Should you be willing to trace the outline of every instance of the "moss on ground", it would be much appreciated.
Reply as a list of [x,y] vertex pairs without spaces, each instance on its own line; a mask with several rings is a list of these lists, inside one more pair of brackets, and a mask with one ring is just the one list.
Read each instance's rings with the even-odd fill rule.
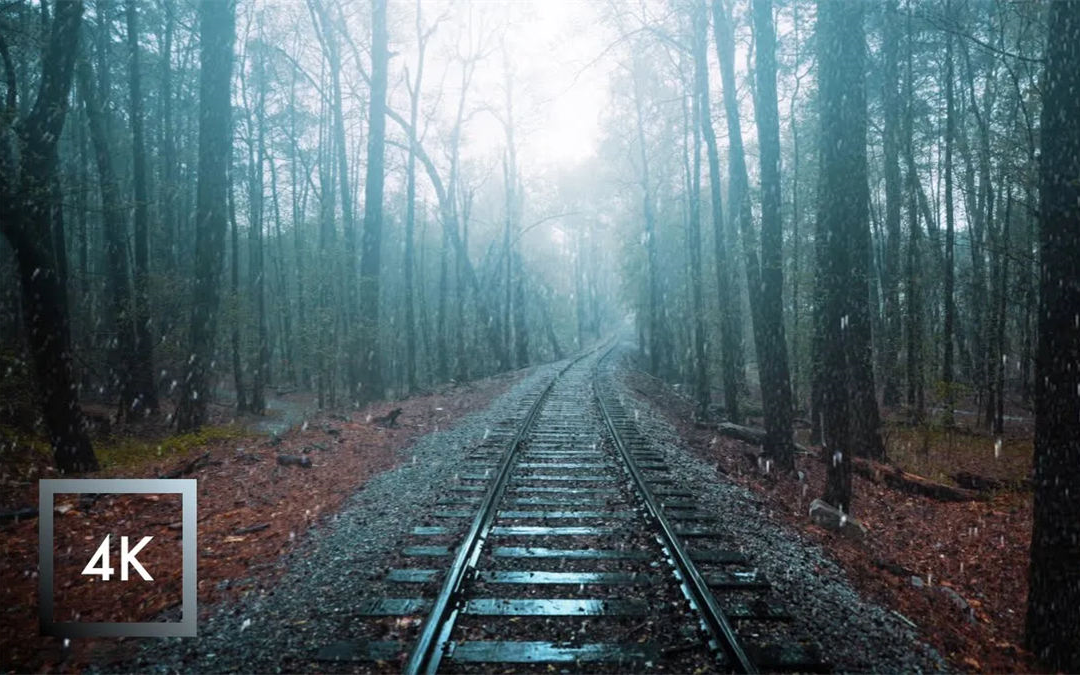
[[128,469],[135,468],[144,463],[174,456],[184,456],[215,441],[244,438],[252,434],[236,424],[222,426],[208,426],[194,432],[153,439],[133,437],[111,437],[95,443],[95,451],[102,469]]

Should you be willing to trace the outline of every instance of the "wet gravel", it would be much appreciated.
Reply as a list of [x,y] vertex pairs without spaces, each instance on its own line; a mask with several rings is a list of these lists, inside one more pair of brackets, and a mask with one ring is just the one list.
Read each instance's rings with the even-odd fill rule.
[[[683,442],[675,429],[616,376],[616,385],[628,410],[634,411],[639,431],[662,451],[678,486],[693,491],[699,509],[711,513],[729,534],[718,546],[740,551],[773,583],[772,599],[781,602],[793,617],[792,630],[813,637],[821,646],[823,656],[837,672],[935,672],[948,670],[946,663],[933,648],[919,640],[913,630],[896,614],[874,603],[864,601],[847,580],[844,571],[817,546],[761,511],[761,503],[750,491],[725,479],[711,464],[696,458]],[[625,362],[631,349],[625,346],[621,354],[613,354],[611,360]]]
[[[453,428],[423,437],[408,452],[414,460],[374,478],[329,521],[305,535],[309,540],[282,560],[283,574],[271,587],[260,589],[234,602],[210,609],[210,616],[200,621],[198,638],[139,641],[134,660],[108,665],[107,671],[175,672],[208,671],[272,672],[368,670],[372,665],[320,663],[313,658],[320,648],[347,638],[408,639],[415,624],[403,626],[397,618],[359,621],[355,609],[364,598],[431,596],[438,584],[391,585],[384,580],[389,567],[446,569],[447,558],[415,558],[404,562],[400,554],[402,545],[420,543],[408,535],[413,525],[422,524],[455,479],[468,452],[521,411],[521,396],[550,379],[566,362],[538,367],[486,409],[461,419]],[[670,425],[619,382],[627,409],[635,411],[639,429],[663,454],[677,486],[693,491],[699,509],[717,517],[730,536],[713,546],[742,551],[773,582],[772,600],[781,602],[794,618],[792,630],[814,637],[835,671],[922,672],[946,670],[946,663],[897,616],[879,606],[862,601],[841,570],[821,549],[760,512],[760,502],[746,489],[729,482],[708,463],[695,458]],[[424,544],[455,544],[458,536],[425,537]],[[455,518],[436,523],[456,530]],[[376,669],[396,671],[400,665],[386,663]],[[457,492],[451,496],[468,497],[473,493]],[[565,536],[558,547],[571,544]],[[540,545],[532,540],[521,545]]]
[[[422,586],[380,593],[386,571],[413,525],[420,523],[420,514],[433,512],[438,493],[426,487],[451,485],[466,453],[509,419],[517,416],[523,396],[551,378],[566,362],[538,366],[487,408],[460,419],[453,428],[423,436],[407,453],[412,457],[404,465],[374,477],[363,489],[348,499],[340,512],[305,535],[309,540],[282,560],[283,574],[271,587],[260,589],[236,601],[212,608],[209,617],[200,620],[198,638],[140,639],[134,660],[108,665],[106,671],[135,670],[143,672],[280,672],[341,670],[333,664],[312,660],[319,648],[354,635],[349,635],[358,601],[367,597],[421,595]],[[411,567],[443,568],[448,564],[447,559],[415,559]],[[445,542],[433,537],[429,544],[456,542],[456,536]],[[381,623],[395,627],[393,619]]]

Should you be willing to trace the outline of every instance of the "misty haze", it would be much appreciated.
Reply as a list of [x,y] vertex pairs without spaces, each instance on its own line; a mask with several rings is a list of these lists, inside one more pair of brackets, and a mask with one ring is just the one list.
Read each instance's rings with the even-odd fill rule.
[[0,672],[1080,672],[1080,1],[936,0],[0,0]]

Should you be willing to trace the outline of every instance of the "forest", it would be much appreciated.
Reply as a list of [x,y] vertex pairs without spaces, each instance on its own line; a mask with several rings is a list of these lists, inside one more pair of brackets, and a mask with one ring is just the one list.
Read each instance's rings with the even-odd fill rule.
[[161,438],[280,414],[281,400],[300,400],[313,411],[355,411],[570,357],[622,331],[635,341],[637,367],[671,386],[691,404],[690,424],[755,431],[762,454],[777,473],[794,473],[800,454],[819,453],[827,466],[822,501],[860,518],[859,469],[920,461],[917,447],[977,435],[991,448],[1022,438],[1032,517],[1024,648],[1053,671],[1080,669],[1080,664],[1080,284],[1080,2],[977,0],[647,0],[546,3],[481,3],[457,0],[6,0],[0,3],[0,232],[0,466],[17,475],[27,453],[45,454],[56,475],[90,475],[106,467],[101,452],[118,438]]

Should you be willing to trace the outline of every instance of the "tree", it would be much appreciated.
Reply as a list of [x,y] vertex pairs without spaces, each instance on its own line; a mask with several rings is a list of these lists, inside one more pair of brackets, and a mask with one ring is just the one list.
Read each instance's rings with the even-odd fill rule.
[[[690,87],[691,91],[693,125],[690,131],[692,142],[688,143],[687,151],[691,154],[691,170],[688,176],[689,207],[688,212],[687,243],[690,268],[691,312],[691,341],[693,351],[691,361],[693,390],[696,401],[696,415],[702,419],[707,419],[710,397],[705,350],[705,322],[703,300],[700,226],[701,220],[700,210],[701,194],[700,184],[701,160],[702,115],[708,115],[709,111],[702,105],[702,89],[700,85]],[[706,43],[708,21],[705,6],[697,5],[693,12],[693,33],[694,53],[704,52],[697,45]],[[694,80],[701,79],[697,72],[708,66],[701,58],[694,58]]]
[[847,359],[851,337],[850,322],[855,303],[868,301],[851,287],[849,276],[854,252],[849,239],[855,229],[868,227],[868,195],[866,185],[865,41],[862,0],[818,0],[817,42],[819,71],[820,134],[819,141],[820,166],[818,216],[821,231],[825,238],[822,265],[817,277],[822,307],[821,363],[825,380],[822,393],[824,445],[826,449],[827,473],[824,501],[847,512],[851,507],[851,460],[849,372]]
[[899,159],[900,127],[900,106],[898,93],[900,24],[895,0],[888,0],[883,7],[882,26],[882,62],[883,152],[885,187],[885,251],[883,256],[884,334],[881,339],[883,394],[884,405],[894,405],[900,401],[897,371],[899,344],[901,334],[899,285],[900,280],[901,200],[901,181]]
[[7,88],[0,153],[0,229],[15,251],[21,290],[23,323],[38,385],[44,422],[47,427],[57,469],[64,473],[97,470],[98,464],[86,431],[76,389],[72,363],[69,315],[65,291],[59,275],[49,229],[50,190],[57,163],[57,144],[66,116],[84,4],[74,0],[65,0],[57,3],[42,56],[42,70],[36,98],[27,115],[17,123],[15,132],[19,161],[17,170],[8,145],[7,125],[16,119],[17,107],[14,66],[0,34]]
[[202,0],[199,10],[200,47],[198,176],[196,202],[195,272],[189,337],[190,351],[177,411],[177,426],[182,431],[197,429],[207,421],[207,405],[210,393],[209,383],[220,304],[220,283],[228,222],[227,175],[232,146],[231,85],[235,23],[235,6],[232,0]]
[[[944,160],[944,190],[946,229],[945,235],[944,280],[944,296],[945,310],[943,343],[944,349],[942,368],[942,385],[944,389],[946,422],[952,425],[955,402],[954,369],[954,342],[956,305],[954,296],[955,278],[954,248],[955,242],[953,179],[953,151],[955,135],[953,34],[949,31],[946,36],[945,75],[946,118]],[[946,0],[946,12],[951,15],[951,0]]]
[[120,193],[120,181],[114,165],[106,119],[107,113],[102,92],[97,91],[88,60],[81,59],[77,67],[79,92],[83,100],[97,167],[102,217],[102,235],[105,251],[106,284],[109,293],[108,318],[115,331],[115,337],[110,343],[109,362],[113,381],[110,390],[119,390],[118,417],[122,417],[135,406],[137,400],[133,387],[133,367],[131,356],[134,352],[134,331],[127,250],[128,234],[127,212]]
[[359,316],[361,372],[363,391],[360,401],[374,401],[382,395],[383,387],[378,351],[379,309],[379,282],[383,208],[386,106],[389,53],[386,20],[387,0],[374,0],[372,8],[372,61],[367,170],[365,185],[365,207],[360,269]]
[[[721,189],[721,180],[718,147],[709,98],[707,38],[696,31],[694,44],[695,80],[698,96],[702,134],[705,141],[709,171],[710,205],[713,228],[715,262],[720,330],[720,359],[725,415],[734,422],[739,421],[738,386],[736,352],[738,345],[737,328],[732,320],[734,299],[731,289],[732,279],[729,249],[730,244],[726,238]],[[698,20],[705,24],[701,29],[707,32],[708,16]]]
[[134,301],[131,309],[134,332],[134,353],[129,374],[132,405],[149,413],[157,412],[158,404],[154,375],[149,286],[150,264],[149,241],[149,198],[147,186],[146,152],[143,127],[143,97],[141,79],[138,13],[136,0],[126,0],[126,13],[129,53],[130,122],[132,135],[134,207]]
[[1080,330],[1077,326],[1077,309],[1080,305],[1080,201],[1080,97],[1080,2],[1055,2],[1049,6],[1041,133],[1039,239],[1041,251],[1041,270],[1039,278],[1039,331],[1036,370],[1036,410],[1033,523],[1026,632],[1027,647],[1047,666],[1055,670],[1080,671],[1080,572],[1077,561],[1080,550],[1080,343]]
[[794,469],[794,452],[791,391],[783,317],[783,300],[781,196],[781,158],[778,105],[776,87],[776,53],[771,0],[754,0],[752,5],[756,51],[756,79],[755,118],[757,123],[760,153],[762,223],[761,228],[761,279],[760,308],[756,316],[762,323],[758,345],[758,357],[766,433],[765,451],[784,469]]

